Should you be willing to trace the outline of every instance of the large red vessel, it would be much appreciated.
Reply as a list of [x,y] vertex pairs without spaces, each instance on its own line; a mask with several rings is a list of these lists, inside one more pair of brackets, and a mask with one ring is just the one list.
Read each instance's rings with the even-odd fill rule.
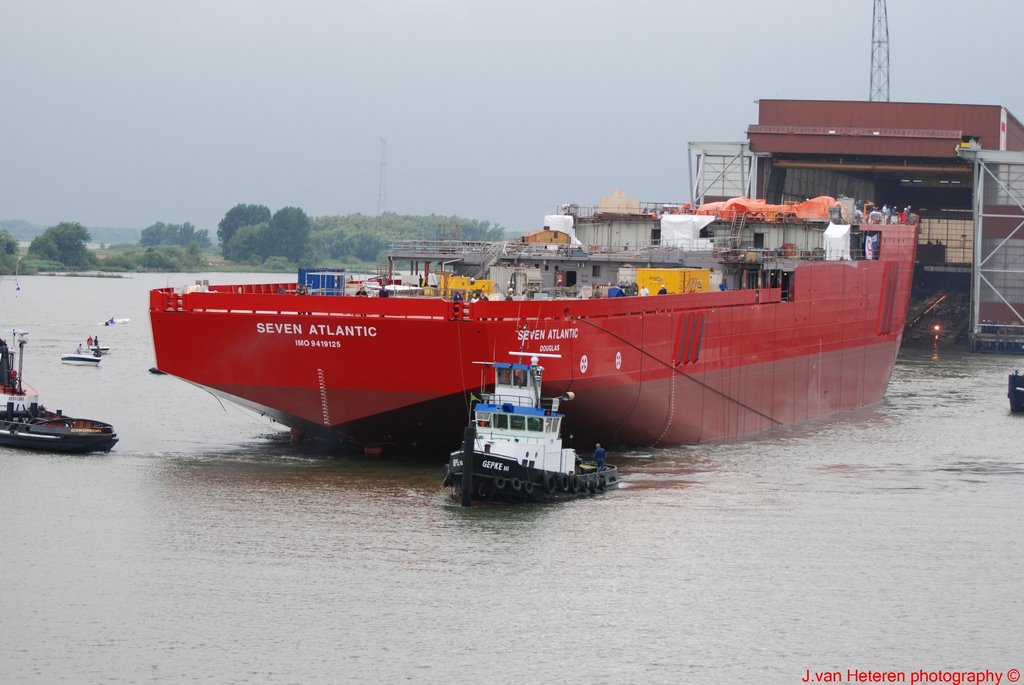
[[[305,272],[293,283],[221,286],[203,284],[151,291],[150,312],[158,368],[292,427],[294,435],[325,433],[360,447],[430,448],[445,456],[457,442],[471,412],[471,395],[491,381],[479,361],[543,360],[545,394],[575,393],[562,433],[578,445],[663,446],[733,438],[876,403],[883,397],[898,352],[910,294],[917,230],[913,224],[847,225],[785,219],[748,224],[743,217],[712,217],[688,226],[687,239],[674,242],[666,229],[638,250],[611,246],[629,230],[663,224],[661,215],[640,213],[632,217],[575,217],[579,242],[570,231],[539,231],[540,239],[485,245],[450,242],[396,249],[391,268],[406,258],[415,269],[414,287],[388,287],[388,297],[351,297],[360,284],[335,276]],[[444,279],[453,263],[465,274],[494,275],[500,292],[511,286],[509,298],[474,301],[472,285],[462,298]],[[646,268],[646,277],[674,285],[667,294],[620,296],[615,286]],[[684,267],[700,276],[681,286],[670,278]]]

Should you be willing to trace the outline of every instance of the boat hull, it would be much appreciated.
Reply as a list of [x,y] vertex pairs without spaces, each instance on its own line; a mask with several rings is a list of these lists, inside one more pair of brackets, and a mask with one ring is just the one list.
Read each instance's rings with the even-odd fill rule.
[[68,354],[61,357],[62,364],[81,366],[99,366],[102,357],[89,354]]
[[577,473],[561,473],[525,467],[512,460],[503,459],[492,454],[477,452],[472,452],[471,479],[463,480],[464,456],[461,451],[452,454],[444,470],[442,485],[449,487],[452,499],[461,500],[466,482],[473,500],[523,502],[524,501],[545,502],[565,500],[597,494],[617,487],[621,482],[617,467],[608,464],[601,472],[590,466]]
[[1024,412],[1024,376],[1016,372],[1009,375],[1008,382],[1008,396],[1011,412],[1016,413]]
[[802,263],[794,271],[790,289],[771,288],[643,297],[456,303],[427,298],[373,298],[278,294],[287,284],[211,288],[209,292],[179,293],[167,288],[151,292],[150,314],[158,368],[293,427],[297,432],[326,432],[356,445],[390,445],[448,451],[470,415],[470,394],[490,385],[480,360],[512,361],[535,354],[543,360],[545,395],[574,391],[577,399],[562,428],[567,445],[665,446],[729,439],[877,403],[885,392],[899,348],[910,291],[915,233],[893,227],[882,239],[888,260]]
[[73,453],[106,452],[111,450],[118,441],[117,435],[109,424],[90,420],[67,417],[55,417],[51,418],[16,418],[12,420],[0,420],[0,446],[43,451]]

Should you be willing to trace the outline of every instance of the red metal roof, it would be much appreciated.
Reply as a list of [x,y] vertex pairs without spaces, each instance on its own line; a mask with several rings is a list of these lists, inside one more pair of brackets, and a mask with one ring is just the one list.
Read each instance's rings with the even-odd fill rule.
[[[915,103],[785,100],[760,100],[759,105],[759,122],[748,127],[748,137],[755,152],[837,155],[954,158],[956,145],[965,137],[975,138],[984,149],[999,149],[1005,139],[1005,150],[1024,150],[1024,130],[1019,121],[1001,106]],[[1005,115],[1005,138],[999,136]]]

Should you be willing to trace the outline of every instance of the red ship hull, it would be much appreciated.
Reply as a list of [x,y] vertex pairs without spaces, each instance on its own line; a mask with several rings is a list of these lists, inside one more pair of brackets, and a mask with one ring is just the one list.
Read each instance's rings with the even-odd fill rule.
[[543,358],[546,396],[571,390],[576,394],[562,432],[580,444],[604,443],[637,446],[688,444],[732,438],[873,404],[882,399],[898,352],[909,299],[916,234],[912,227],[892,226],[884,229],[880,260],[802,263],[795,268],[789,294],[777,288],[641,297],[454,303],[432,298],[360,298],[293,294],[295,285],[212,286],[209,292],[178,293],[169,288],[151,291],[151,320],[158,368],[301,430],[323,428],[354,444],[449,448],[457,442],[470,412],[470,395],[488,381],[480,360],[512,361],[511,353],[558,355]]

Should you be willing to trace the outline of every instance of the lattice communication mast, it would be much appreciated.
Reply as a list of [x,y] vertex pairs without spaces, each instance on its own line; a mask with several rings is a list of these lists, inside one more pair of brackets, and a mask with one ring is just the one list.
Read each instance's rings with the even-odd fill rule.
[[380,166],[379,187],[377,209],[377,214],[381,215],[387,212],[386,161],[386,153],[387,137],[380,137],[380,142],[381,146],[380,153]]
[[871,71],[871,77],[869,101],[882,101],[886,102],[890,101],[889,82],[889,43],[886,5],[885,0],[875,0],[873,12]]

